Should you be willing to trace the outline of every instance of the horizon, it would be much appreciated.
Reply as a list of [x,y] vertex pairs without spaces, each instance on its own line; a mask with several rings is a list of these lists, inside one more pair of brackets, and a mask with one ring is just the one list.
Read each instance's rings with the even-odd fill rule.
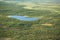
[[0,0],[0,1],[4,1],[15,2],[40,2],[44,3],[45,2],[49,2],[47,3],[52,2],[59,3],[60,1],[60,0]]

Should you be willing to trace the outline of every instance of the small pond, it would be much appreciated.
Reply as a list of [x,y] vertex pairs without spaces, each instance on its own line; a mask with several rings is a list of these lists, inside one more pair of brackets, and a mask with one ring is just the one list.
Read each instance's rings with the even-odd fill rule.
[[32,21],[40,19],[38,18],[32,17],[24,16],[7,16],[10,18],[14,18],[25,21]]

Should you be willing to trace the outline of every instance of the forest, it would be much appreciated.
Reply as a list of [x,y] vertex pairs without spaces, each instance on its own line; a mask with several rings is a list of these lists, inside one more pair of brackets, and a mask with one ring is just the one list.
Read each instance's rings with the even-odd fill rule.
[[[37,4],[35,3],[37,6],[33,6],[31,9],[25,8],[23,7],[29,6],[24,4],[25,5],[17,5],[17,3],[9,3],[0,1],[0,40],[60,40],[60,4],[55,4],[53,3],[49,4],[51,3],[47,4]],[[15,18],[9,18],[6,16],[10,16],[8,15],[13,15],[22,16],[26,16],[40,18],[39,20],[29,21],[25,21],[19,20]],[[39,6],[37,5],[41,5]]]

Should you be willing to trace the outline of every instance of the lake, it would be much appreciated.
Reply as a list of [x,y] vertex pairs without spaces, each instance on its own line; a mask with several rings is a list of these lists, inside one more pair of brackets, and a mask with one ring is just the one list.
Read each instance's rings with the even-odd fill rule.
[[10,18],[14,18],[24,21],[32,21],[37,20],[39,19],[34,17],[22,16],[7,16]]

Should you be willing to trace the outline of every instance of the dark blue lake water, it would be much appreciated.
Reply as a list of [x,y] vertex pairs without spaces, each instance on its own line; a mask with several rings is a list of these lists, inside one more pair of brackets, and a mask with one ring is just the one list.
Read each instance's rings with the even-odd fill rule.
[[10,18],[14,18],[25,21],[31,21],[38,20],[38,18],[34,18],[34,17],[31,18],[27,16],[7,16]]

